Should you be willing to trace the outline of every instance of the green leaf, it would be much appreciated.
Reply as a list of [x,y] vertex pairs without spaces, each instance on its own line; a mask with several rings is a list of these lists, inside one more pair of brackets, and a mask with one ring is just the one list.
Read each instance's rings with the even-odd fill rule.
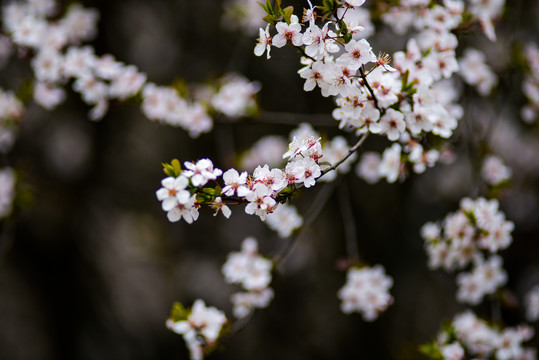
[[446,320],[442,325],[442,329],[445,334],[447,335],[447,339],[445,343],[451,343],[457,340],[457,335],[455,327],[454,327],[452,322]]
[[342,20],[338,21],[339,29],[338,33],[343,35],[343,36],[348,33],[348,29],[346,23]]
[[196,196],[196,201],[201,204],[205,204],[212,201],[213,196],[203,193],[197,193]]
[[289,6],[282,10],[282,14],[284,19],[287,23],[288,24],[290,24],[291,18],[291,17],[293,14],[293,10],[294,10],[293,6]]
[[336,11],[336,2],[333,0],[323,0],[323,10],[327,12],[332,13],[335,11]]
[[203,193],[207,194],[211,196],[215,196],[216,190],[213,188],[204,188],[202,189]]
[[170,319],[175,322],[182,321],[187,319],[189,314],[188,310],[180,303],[178,302],[174,302],[170,313]]
[[402,84],[401,88],[404,89],[405,89],[408,83],[409,71],[410,70],[406,70],[402,75]]
[[15,95],[17,99],[23,103],[24,104],[26,104],[33,99],[34,83],[32,79],[28,78],[22,82],[17,91]]
[[[267,6],[262,3],[258,1],[257,0],[257,4],[267,13],[268,13],[268,11],[266,7]],[[267,2],[266,3],[267,5]]]
[[279,195],[287,195],[291,193],[295,190],[295,187],[292,185],[288,185],[287,187],[279,192]]
[[429,358],[435,360],[441,360],[444,358],[438,346],[435,341],[430,342],[432,343],[428,343],[420,346],[419,349],[420,352],[425,355]]
[[164,163],[162,163],[164,173],[168,176],[172,177],[176,177],[174,175],[175,173],[173,168],[170,164]]
[[274,25],[277,21],[278,20],[274,17],[276,16],[270,15],[265,15],[267,16],[263,17],[263,20],[268,23]]
[[178,175],[181,174],[182,170],[181,165],[178,159],[173,159],[171,162],[171,164],[174,169],[177,173]]
[[163,169],[166,175],[169,176],[173,177],[177,177],[181,174],[182,170],[180,163],[178,159],[173,159],[170,164],[166,163],[162,163]]

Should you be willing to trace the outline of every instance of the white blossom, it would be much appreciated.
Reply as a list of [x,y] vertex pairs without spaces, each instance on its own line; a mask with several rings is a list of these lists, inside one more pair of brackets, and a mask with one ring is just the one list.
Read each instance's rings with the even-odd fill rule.
[[187,319],[171,324],[171,328],[174,332],[182,335],[190,351],[192,360],[198,360],[202,359],[205,347],[209,345],[213,345],[218,338],[223,325],[227,322],[224,312],[214,307],[207,307],[203,300],[197,299],[193,305],[192,309]]
[[348,269],[346,284],[338,291],[338,296],[341,300],[341,310],[346,314],[354,312],[359,312],[366,321],[372,321],[376,319],[380,313],[386,310],[388,306],[393,303],[393,297],[388,293],[393,284],[392,278],[386,275],[384,269],[380,264],[373,267],[353,268]]
[[196,164],[191,162],[185,162],[184,165],[187,170],[183,171],[182,174],[190,179],[191,183],[196,187],[204,186],[209,180],[214,180],[223,173],[221,170],[217,168],[214,169],[212,161],[208,158],[197,160]]

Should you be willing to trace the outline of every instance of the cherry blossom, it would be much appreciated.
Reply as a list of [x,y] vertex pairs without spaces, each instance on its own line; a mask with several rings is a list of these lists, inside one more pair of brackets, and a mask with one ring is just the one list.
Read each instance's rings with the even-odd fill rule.
[[388,306],[393,303],[393,297],[388,293],[393,284],[393,280],[385,274],[383,266],[377,265],[373,267],[353,268],[348,269],[346,284],[338,291],[338,297],[342,300],[341,309],[344,313],[359,312],[366,321],[372,321],[376,319],[380,313],[386,310]]
[[187,319],[170,324],[171,329],[176,333],[181,334],[186,342],[191,354],[191,360],[198,360],[203,358],[204,350],[207,346],[211,345],[218,339],[220,331],[227,321],[225,314],[220,310],[214,307],[207,307],[203,300],[197,299],[194,303],[191,311]]
[[185,162],[184,164],[187,170],[182,173],[184,176],[188,177],[193,185],[197,187],[205,185],[209,180],[214,180],[223,173],[221,170],[217,168],[214,169],[213,164],[211,160],[206,158],[206,159],[197,160],[196,164],[191,162]]
[[265,51],[267,55],[267,59],[270,59],[270,52],[272,43],[272,39],[269,32],[269,24],[268,24],[265,29],[260,28],[259,31],[259,37],[257,41],[257,44],[254,50],[254,54],[257,56],[262,56]]
[[284,46],[288,43],[291,43],[295,46],[300,46],[303,44],[301,32],[301,26],[298,21],[300,20],[294,14],[291,18],[290,23],[282,22],[277,23],[275,27],[278,32],[273,38],[272,43],[274,47],[280,48]]

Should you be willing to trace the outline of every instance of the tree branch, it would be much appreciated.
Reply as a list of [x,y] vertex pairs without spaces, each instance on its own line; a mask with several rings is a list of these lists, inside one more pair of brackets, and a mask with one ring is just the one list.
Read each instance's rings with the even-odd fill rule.
[[367,138],[368,136],[368,132],[362,135],[353,147],[349,149],[347,154],[342,159],[338,161],[332,166],[322,171],[322,175],[319,178],[324,175],[330,171],[334,170],[349,158],[353,153],[359,149],[359,148]]
[[382,114],[382,110],[379,107],[377,98],[375,94],[366,77],[363,67],[362,66],[359,70],[360,72],[360,76],[363,81],[364,85],[368,90],[373,100],[374,104],[374,105]]
[[333,182],[325,185],[320,191],[317,195],[313,203],[307,212],[307,216],[302,227],[296,234],[292,236],[285,247],[282,252],[273,258],[272,261],[275,263],[276,267],[286,260],[286,259],[293,249],[298,240],[304,232],[312,223],[317,218],[333,191],[335,187],[335,183]]
[[346,183],[347,178],[342,178],[338,193],[341,212],[345,233],[347,256],[349,262],[354,263],[358,263],[360,259],[357,243],[357,230],[350,199],[349,187],[347,181]]

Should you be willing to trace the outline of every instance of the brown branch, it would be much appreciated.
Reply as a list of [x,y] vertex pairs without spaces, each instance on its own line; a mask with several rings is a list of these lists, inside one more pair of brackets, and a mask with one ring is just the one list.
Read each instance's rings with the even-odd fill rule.
[[363,81],[364,86],[367,88],[373,100],[375,106],[382,114],[382,110],[379,107],[377,98],[373,90],[368,81],[364,72],[364,68],[362,66],[359,70],[360,72],[360,76]]
[[353,214],[350,197],[349,187],[347,182],[347,178],[342,178],[341,184],[338,192],[342,218],[345,231],[346,248],[348,261],[352,263],[358,263],[360,259],[357,243],[357,229],[355,220]]
[[330,171],[334,170],[344,162],[356,151],[357,151],[367,138],[368,136],[368,132],[365,132],[359,139],[353,147],[349,149],[347,154],[341,159],[338,161],[332,166],[322,171],[322,175],[319,177],[317,179],[324,175]]
[[296,234],[289,238],[289,240],[284,249],[276,256],[272,260],[276,267],[286,260],[286,259],[293,249],[298,240],[305,231],[313,222],[318,216],[324,207],[326,203],[333,191],[335,187],[335,183],[332,182],[327,184],[320,190],[315,199],[313,203],[307,212],[307,217],[303,224],[301,228]]
[[268,123],[270,124],[289,125],[296,126],[303,122],[307,122],[316,127],[322,127],[335,126],[336,120],[329,114],[306,114],[294,113],[280,112],[262,111],[255,119],[255,121]]
[[214,123],[224,123],[237,125],[241,125],[257,123],[275,125],[297,126],[303,122],[307,122],[316,127],[334,127],[337,121],[329,114],[306,114],[282,112],[262,111],[259,113],[251,117],[247,117],[236,120],[230,120],[225,117],[218,117],[214,119]]

